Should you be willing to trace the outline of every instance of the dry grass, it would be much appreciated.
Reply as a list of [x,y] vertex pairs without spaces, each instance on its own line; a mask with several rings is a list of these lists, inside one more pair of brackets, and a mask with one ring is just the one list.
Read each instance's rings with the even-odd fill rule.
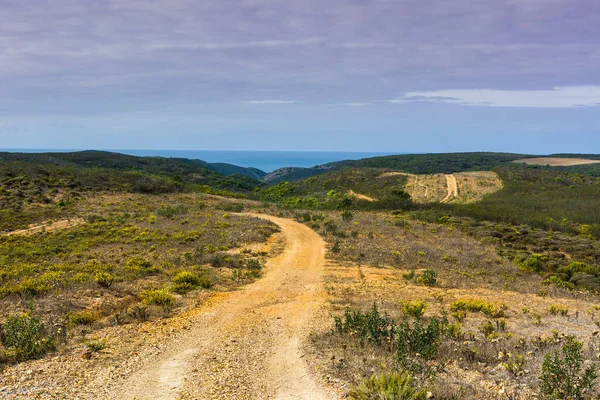
[[[398,321],[402,318],[402,302],[421,300],[427,305],[424,320],[447,313],[450,323],[460,326],[460,336],[443,343],[434,363],[445,367],[432,375],[417,373],[416,380],[433,392],[436,399],[464,398],[497,399],[526,399],[534,397],[544,354],[561,346],[566,335],[574,335],[585,344],[587,362],[597,361],[600,343],[596,336],[600,322],[599,300],[597,296],[578,294],[542,285],[540,276],[520,271],[512,262],[498,257],[494,247],[484,245],[460,232],[435,225],[414,222],[397,216],[355,213],[353,221],[345,222],[333,216],[338,231],[327,230],[322,222],[314,222],[335,252],[329,251],[330,262],[326,274],[326,289],[329,296],[330,313],[340,316],[346,308],[366,311],[376,302],[381,310]],[[322,334],[313,336],[314,353],[330,382],[346,388],[373,374],[396,368],[393,353],[381,347],[365,344],[341,334]],[[482,302],[497,310],[503,309],[504,318],[494,318],[482,312],[469,311],[452,317],[452,303],[458,300]],[[425,269],[432,269],[438,273],[438,284],[430,287],[417,283],[411,272],[420,273]],[[568,309],[568,314],[553,312],[553,309]]]
[[481,200],[484,196],[495,192],[502,189],[503,185],[498,176],[495,172],[487,171],[480,171],[478,172],[465,172],[452,174],[456,180],[458,188],[458,196],[448,198],[449,191],[447,177],[443,174],[425,174],[421,175],[409,174],[398,172],[390,172],[381,174],[379,178],[395,176],[408,176],[408,181],[405,186],[405,191],[409,193],[413,201],[420,203],[440,202],[445,201],[457,203],[471,203]]
[[457,180],[458,190],[458,198],[453,202],[462,203],[472,203],[480,200],[487,195],[502,189],[503,185],[497,174],[495,172],[487,171],[483,171],[479,172],[466,172],[453,174]]
[[[69,316],[74,312],[93,313],[99,320],[81,329],[70,330],[70,334],[83,333],[115,323],[119,324],[144,319],[139,313],[140,294],[146,289],[165,289],[174,296],[175,302],[171,307],[150,307],[144,312],[150,318],[170,314],[191,304],[205,291],[226,291],[256,279],[260,274],[260,266],[275,242],[271,238],[268,247],[261,246],[278,228],[268,221],[235,214],[251,204],[192,194],[156,195],[101,195],[90,198],[78,205],[76,221],[86,219],[86,224],[65,226],[59,230],[39,230],[26,235],[0,236],[0,306],[4,311],[4,316],[26,310],[34,302],[36,311],[52,326],[64,328]],[[185,271],[198,276],[198,284],[178,285],[172,278]],[[212,259],[222,253],[218,264]],[[235,256],[226,253],[238,249]]]
[[539,165],[562,166],[570,166],[600,163],[600,160],[573,158],[542,157],[537,158],[520,159],[512,162],[516,163],[524,163],[530,165]]
[[445,174],[423,175],[414,175],[410,174],[405,189],[410,195],[414,202],[421,203],[438,202],[445,198],[447,194],[447,183]]

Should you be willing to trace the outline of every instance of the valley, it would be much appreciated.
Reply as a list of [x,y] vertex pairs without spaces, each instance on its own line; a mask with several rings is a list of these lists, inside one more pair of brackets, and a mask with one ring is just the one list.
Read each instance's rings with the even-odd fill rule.
[[[85,154],[27,158],[0,161],[0,226],[0,304],[5,311],[0,320],[2,335],[0,350],[0,398],[224,398],[362,398],[373,393],[373,377],[399,377],[422,399],[526,399],[544,395],[548,358],[571,350],[580,362],[578,376],[598,367],[600,316],[600,225],[597,212],[600,183],[593,169],[584,174],[551,167],[515,164],[512,155],[463,153],[460,169],[451,155],[418,156],[381,157],[381,166],[350,163],[304,179],[266,183],[246,176],[221,174],[196,162],[93,154],[93,166],[85,166]],[[594,379],[581,398],[597,398],[597,386]],[[392,168],[410,163],[409,171]]]

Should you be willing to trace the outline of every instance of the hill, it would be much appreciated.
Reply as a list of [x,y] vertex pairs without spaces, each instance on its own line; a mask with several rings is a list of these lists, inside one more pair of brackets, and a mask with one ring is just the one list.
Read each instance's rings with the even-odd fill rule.
[[226,163],[208,163],[209,168],[221,174],[226,175],[240,175],[249,177],[254,179],[259,180],[263,179],[268,173],[256,168],[248,167],[248,168]]
[[240,175],[224,175],[211,169],[207,163],[197,160],[155,157],[139,157],[107,152],[86,151],[70,153],[0,153],[0,230],[23,228],[30,223],[66,215],[69,208],[87,193],[100,192],[121,192],[154,194],[184,192],[200,192],[240,197],[251,192],[265,184],[255,179]]
[[41,164],[103,168],[132,171],[141,171],[156,174],[166,174],[171,176],[192,174],[209,170],[224,175],[241,175],[259,180],[267,173],[255,168],[247,168],[225,163],[208,163],[202,160],[181,158],[171,158],[152,156],[142,157],[104,151],[79,151],[77,152],[37,153],[22,153],[0,152],[0,161],[23,161]]
[[293,181],[307,178],[346,167],[355,168],[383,168],[415,174],[434,174],[438,173],[449,174],[458,172],[487,171],[500,166],[519,159],[531,157],[530,155],[507,153],[470,152],[472,153],[442,153],[420,154],[408,154],[368,158],[357,160],[350,160],[335,162],[310,168],[286,168],[278,170],[264,177],[264,181],[270,183],[276,183],[284,181]]

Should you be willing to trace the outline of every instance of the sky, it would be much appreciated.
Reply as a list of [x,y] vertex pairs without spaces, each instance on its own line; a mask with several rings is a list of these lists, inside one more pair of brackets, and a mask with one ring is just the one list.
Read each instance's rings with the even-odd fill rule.
[[109,149],[172,149],[373,151],[400,152],[505,151],[539,154],[559,152],[600,153],[600,0],[195,0],[26,0],[0,0],[0,148]]

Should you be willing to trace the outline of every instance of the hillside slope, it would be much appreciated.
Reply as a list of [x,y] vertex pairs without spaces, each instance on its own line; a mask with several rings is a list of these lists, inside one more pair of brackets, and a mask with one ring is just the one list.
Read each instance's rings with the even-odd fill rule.
[[343,168],[383,168],[415,174],[450,174],[459,172],[480,171],[487,171],[518,159],[530,157],[531,155],[507,153],[472,152],[470,153],[442,153],[420,154],[408,154],[368,158],[357,160],[348,160],[336,162],[310,168],[284,168],[267,175],[262,179],[266,182],[271,184],[286,181],[296,181]]

